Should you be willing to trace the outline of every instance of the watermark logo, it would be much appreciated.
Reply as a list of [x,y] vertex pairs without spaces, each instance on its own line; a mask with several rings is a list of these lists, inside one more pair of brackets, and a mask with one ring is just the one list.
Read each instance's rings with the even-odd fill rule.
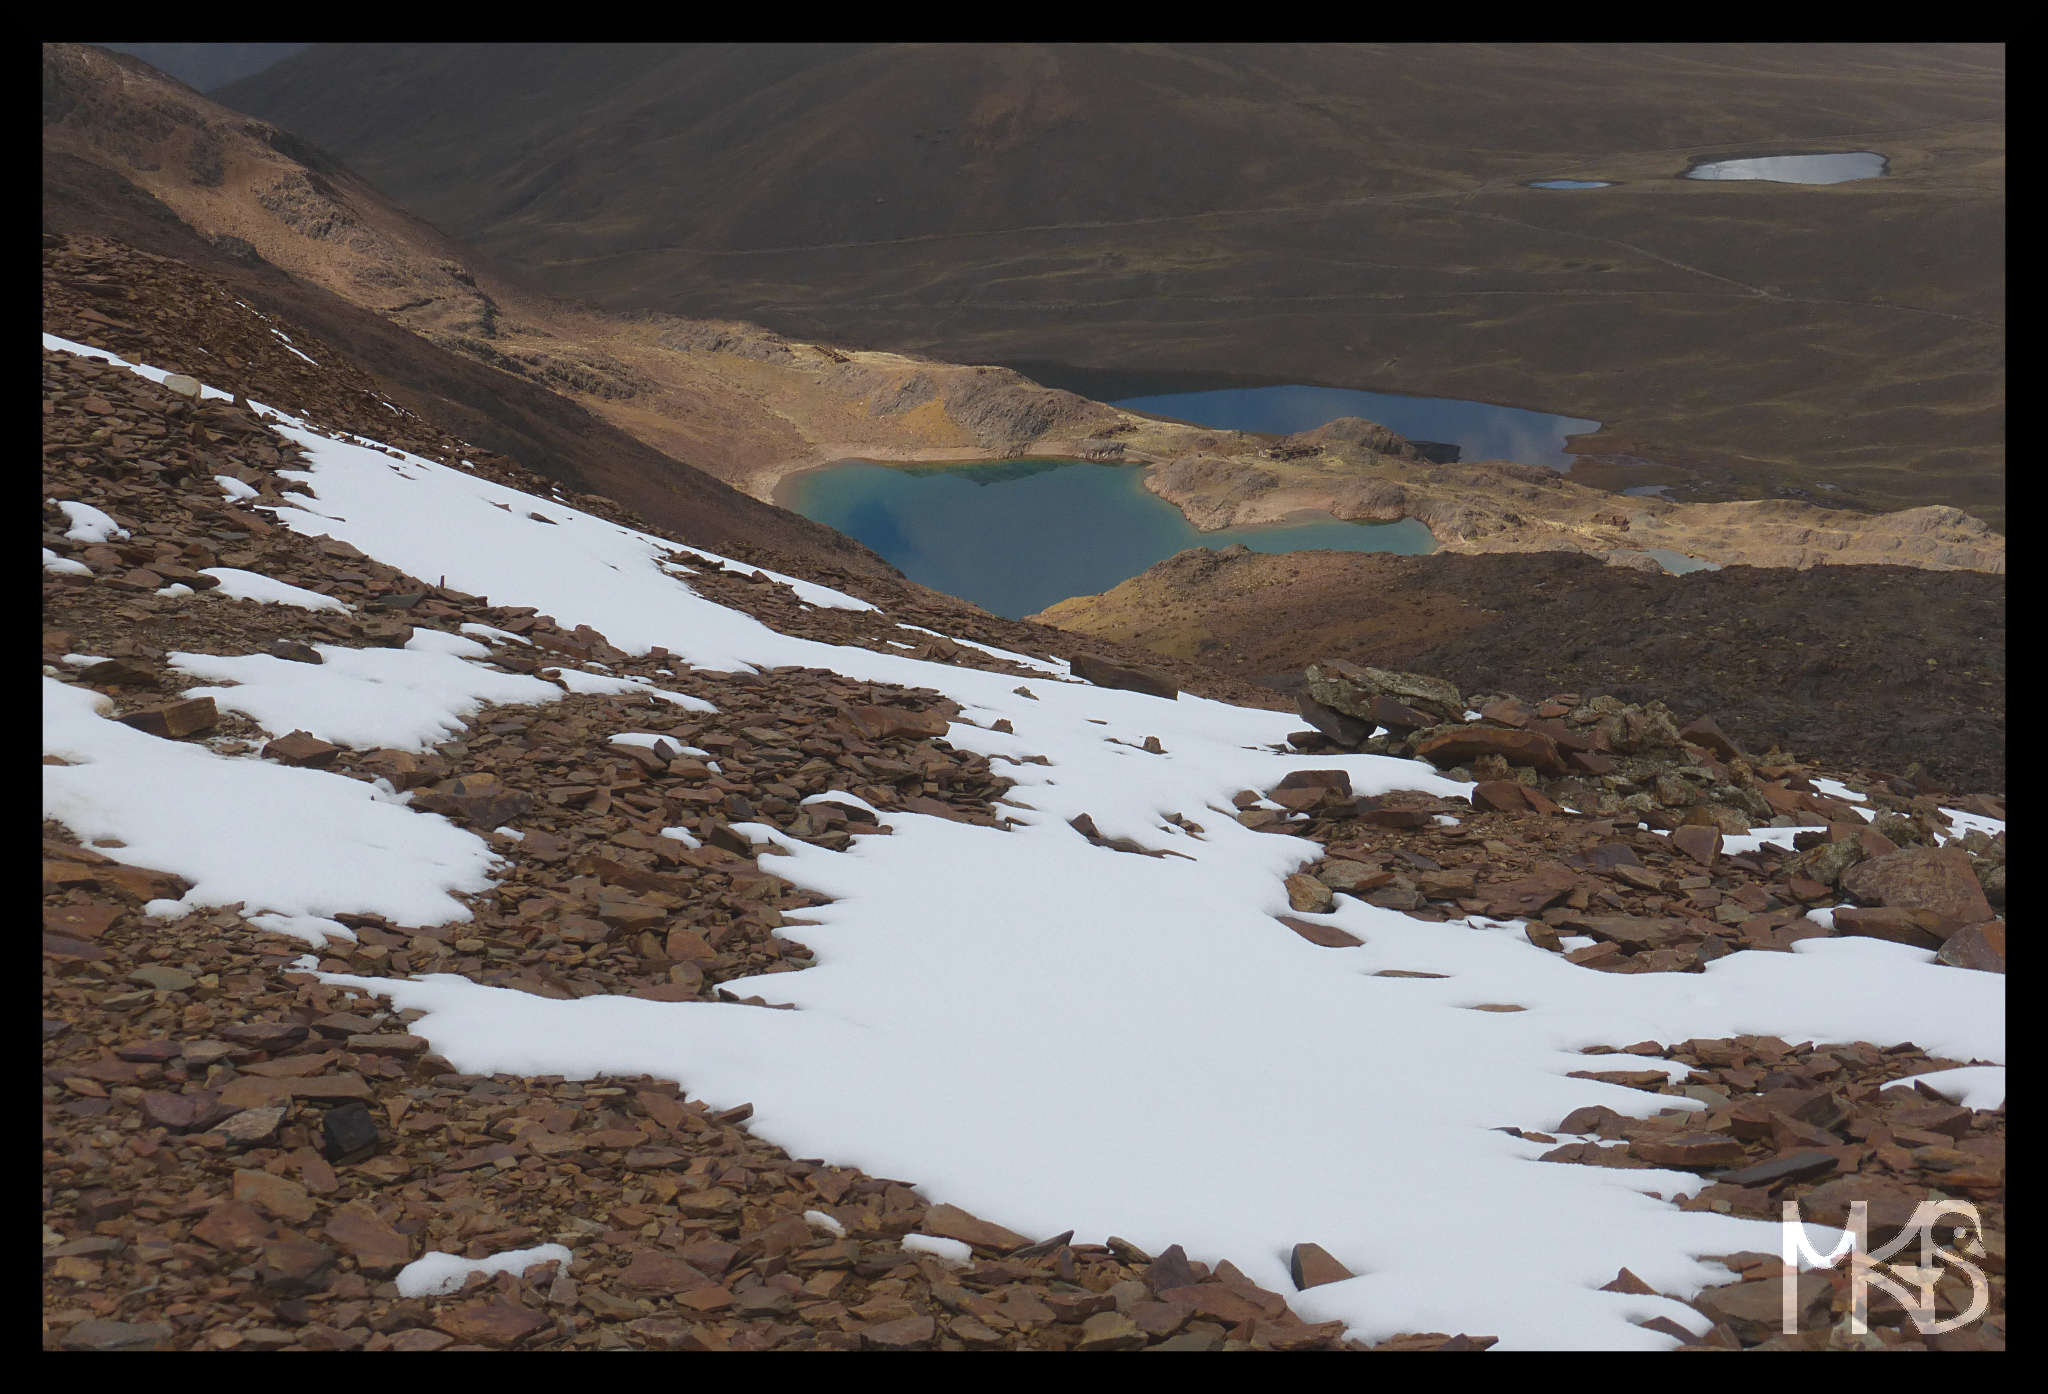
[[[1866,1335],[1870,1286],[1875,1285],[1903,1308],[1921,1335],[1935,1335],[1967,1325],[1983,1316],[1989,1303],[1989,1285],[1982,1270],[1965,1255],[1983,1258],[1982,1223],[1976,1207],[1968,1202],[1942,1199],[1921,1202],[1898,1235],[1877,1251],[1869,1248],[1867,1202],[1851,1202],[1848,1225],[1840,1243],[1825,1256],[1809,1245],[1796,1200],[1785,1200],[1782,1212],[1783,1258],[1782,1330],[1789,1335],[1798,1329],[1798,1260],[1802,1255],[1813,1267],[1830,1268],[1847,1258],[1851,1304],[1849,1319],[1851,1334]],[[1935,1286],[1944,1275],[1943,1262],[1968,1278],[1972,1292],[1969,1305],[1946,1319],[1937,1318]],[[1918,1237],[1917,1262],[1897,1262],[1893,1258]],[[1952,1249],[1941,1248],[1937,1228],[1945,1226]],[[1950,1221],[1942,1225],[1947,1216],[1960,1216],[1968,1228]]]

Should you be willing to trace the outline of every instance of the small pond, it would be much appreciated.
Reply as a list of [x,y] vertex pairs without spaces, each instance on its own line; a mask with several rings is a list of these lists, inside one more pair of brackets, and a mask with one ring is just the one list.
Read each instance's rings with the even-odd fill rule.
[[1357,417],[1376,422],[1419,444],[1440,443],[1458,447],[1440,458],[1470,460],[1504,459],[1568,471],[1574,459],[1564,448],[1567,436],[1598,431],[1599,421],[1448,398],[1424,397],[1299,385],[1134,396],[1114,403],[1124,408],[1213,428],[1283,434],[1309,430],[1341,417]]
[[1697,558],[1666,548],[1641,549],[1644,554],[1652,558],[1670,574],[1677,575],[1701,571],[1710,571],[1722,569],[1720,564]]
[[1143,467],[1058,460],[1024,460],[940,468],[849,462],[791,477],[777,490],[777,502],[864,543],[921,584],[968,600],[1000,616],[1020,618],[1070,596],[1103,592],[1187,547],[1219,549],[1237,543],[1271,554],[1313,549],[1422,554],[1435,548],[1427,528],[1410,518],[1387,524],[1348,523],[1317,514],[1303,523],[1199,533],[1174,506],[1143,489]]
[[1696,162],[1681,177],[1697,180],[1755,180],[1816,185],[1831,184],[1878,177],[1886,173],[1887,157],[1872,151],[1784,155]]
[[1558,190],[1578,190],[1610,187],[1613,181],[1594,181],[1562,179],[1529,182],[1528,187],[1539,189]]

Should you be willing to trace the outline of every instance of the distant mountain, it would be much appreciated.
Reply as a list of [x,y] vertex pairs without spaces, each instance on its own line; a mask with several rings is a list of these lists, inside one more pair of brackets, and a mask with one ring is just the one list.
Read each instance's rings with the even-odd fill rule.
[[141,43],[137,44],[104,44],[98,46],[139,58],[198,91],[207,93],[228,83],[256,75],[276,63],[313,47],[306,43]]
[[[220,99],[332,150],[399,203],[553,290],[611,308],[751,318],[787,334],[1057,372],[1179,372],[1240,381],[1299,381],[1505,402],[1599,418],[1609,429],[1586,450],[1692,463],[1730,498],[1826,481],[1891,507],[1943,502],[1999,520],[2003,504],[2003,49],[1995,45],[378,45],[326,45],[221,90]],[[1892,158],[1885,178],[1822,189],[1677,180],[1693,155],[1866,147]],[[1617,180],[1615,188],[1568,194],[1524,186],[1560,176]]]

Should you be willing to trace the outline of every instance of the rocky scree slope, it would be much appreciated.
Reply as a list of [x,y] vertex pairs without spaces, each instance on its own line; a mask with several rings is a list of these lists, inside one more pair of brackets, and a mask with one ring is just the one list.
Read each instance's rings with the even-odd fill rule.
[[[44,824],[44,1342],[65,1348],[1281,1348],[1340,1344],[1225,1261],[1011,1234],[893,1180],[782,1153],[748,1136],[745,1106],[712,1112],[667,1082],[465,1076],[404,1031],[407,1016],[296,970],[305,960],[235,906],[158,919],[185,881],[120,861]],[[361,914],[318,950],[322,969],[399,975],[444,971],[545,996],[718,1000],[724,981],[805,966],[800,913],[817,899],[781,881],[746,824],[830,848],[886,831],[889,810],[997,822],[1006,783],[987,761],[945,743],[946,699],[810,670],[687,675],[721,710],[716,720],[633,693],[572,693],[544,706],[494,708],[432,752],[344,748],[300,732],[276,737],[185,687],[166,654],[269,654],[307,664],[478,624],[500,671],[529,675],[571,662],[654,679],[675,661],[658,650],[634,659],[594,632],[394,571],[336,540],[309,542],[232,500],[284,500],[296,450],[232,402],[195,403],[116,366],[44,353],[45,677],[95,690],[140,731],[385,783],[484,836],[513,867],[459,925],[416,930]],[[1329,854],[1286,886],[1304,916],[1356,894],[1430,921],[1474,910],[1532,916],[1529,937],[1588,971],[1684,971],[1731,947],[1782,950],[1811,932],[1933,937],[1960,973],[2001,967],[2004,926],[1961,892],[1951,863],[2003,868],[2002,835],[1932,850],[1945,816],[1910,801],[1863,829],[1793,761],[1755,771],[1808,812],[1846,820],[1799,857],[1721,852],[1718,826],[1682,823],[1668,840],[1548,805],[1509,708],[1424,735],[1500,744],[1457,754],[1481,780],[1455,829],[1427,794],[1358,799],[1313,768],[1239,800],[1244,824],[1310,836]],[[2003,1110],[1961,1107],[1899,1079],[1960,1063],[1907,1049],[1743,1039],[1594,1048],[1696,1064],[1719,1101],[1706,1116],[1561,1119],[1560,1132],[1615,1132],[1624,1147],[1561,1146],[1555,1163],[1692,1168],[1709,1181],[1696,1204],[1753,1214],[1794,1193],[1819,1216],[1878,1185],[1894,1210],[1935,1189],[1981,1198],[2003,1270]],[[705,591],[774,625],[1032,678],[1041,670],[897,627],[895,615],[810,608],[774,578],[684,554]],[[1710,1347],[1840,1344],[1826,1322],[1780,1338],[1760,1312],[1779,1287],[1762,1256],[1734,1254],[1728,1284],[1693,1297]],[[575,1244],[575,1277],[542,1264],[433,1297],[402,1297],[391,1279],[428,1248],[480,1256],[544,1240]],[[1669,739],[1660,713],[1589,704],[1593,738],[1687,778],[1719,758],[1740,789],[1739,753]],[[248,570],[354,608],[299,608],[213,594]],[[460,444],[375,402],[333,364],[335,409],[391,417],[424,449]],[[1870,907],[1826,926],[1794,912],[1831,880]],[[900,1247],[913,1229],[970,1246],[964,1268]],[[1664,1074],[1588,1060],[1592,1074],[1653,1092],[1675,1089]],[[1170,678],[1077,661],[1101,683],[1172,691]],[[1307,1244],[1293,1255],[1300,1288],[1343,1276]],[[2003,1343],[2002,1276],[1991,1319],[1942,1346]],[[1487,1340],[1434,1333],[1393,1339],[1390,1348],[1473,1349]],[[1358,696],[1429,704],[1431,688],[1402,679]],[[488,458],[472,467],[547,497],[546,483]],[[1921,1346],[1896,1315],[1862,1343]],[[654,724],[660,740],[620,747],[601,733]],[[1825,1284],[1800,1290],[1811,1318],[1841,1303]],[[803,797],[844,787],[870,810]],[[290,324],[270,327],[314,351],[333,353]]]

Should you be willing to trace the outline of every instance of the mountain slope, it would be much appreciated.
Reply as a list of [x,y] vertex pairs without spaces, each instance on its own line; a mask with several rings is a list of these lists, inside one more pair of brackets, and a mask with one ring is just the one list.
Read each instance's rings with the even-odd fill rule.
[[[1543,806],[1508,705],[1445,726],[1489,753],[1424,762],[1331,751],[1293,723],[1083,662],[903,628],[902,610],[799,578],[755,574],[493,461],[449,464],[357,428],[365,414],[444,454],[437,427],[387,411],[341,345],[217,293],[187,357],[300,362],[310,418],[44,337],[44,1343],[49,1346],[348,1349],[1354,1348],[1836,1346],[1843,1295],[1811,1277],[1794,1290],[1802,1329],[1781,1337],[1752,1255],[1778,1235],[1779,1196],[1726,1169],[1800,1158],[1780,1190],[1829,1228],[1855,1198],[1970,1197],[1989,1245],[2004,1246],[2003,983],[2003,812],[1744,757],[1657,707],[1593,701],[1567,718],[1622,766],[1775,812],[1724,834],[1653,801],[1650,827]],[[2003,1273],[1983,1287],[1992,1315],[1957,1343],[2004,1344]],[[1897,1313],[1855,1345],[1922,1345]]]
[[[556,291],[609,307],[748,318],[784,332],[967,360],[1062,368],[1061,384],[1092,393],[1092,374],[1145,369],[1241,382],[1299,381],[1507,402],[1604,420],[1586,454],[1641,456],[1692,469],[1710,497],[1754,497],[1827,481],[1891,508],[1938,501],[1998,519],[2003,465],[2003,50],[1993,45],[1024,45],[327,46],[223,91],[221,98],[333,149],[404,204]],[[1891,157],[1886,178],[1825,188],[1676,180],[1695,156],[1869,146]],[[1562,175],[1618,181],[1616,188],[1566,195],[1522,186]]]

